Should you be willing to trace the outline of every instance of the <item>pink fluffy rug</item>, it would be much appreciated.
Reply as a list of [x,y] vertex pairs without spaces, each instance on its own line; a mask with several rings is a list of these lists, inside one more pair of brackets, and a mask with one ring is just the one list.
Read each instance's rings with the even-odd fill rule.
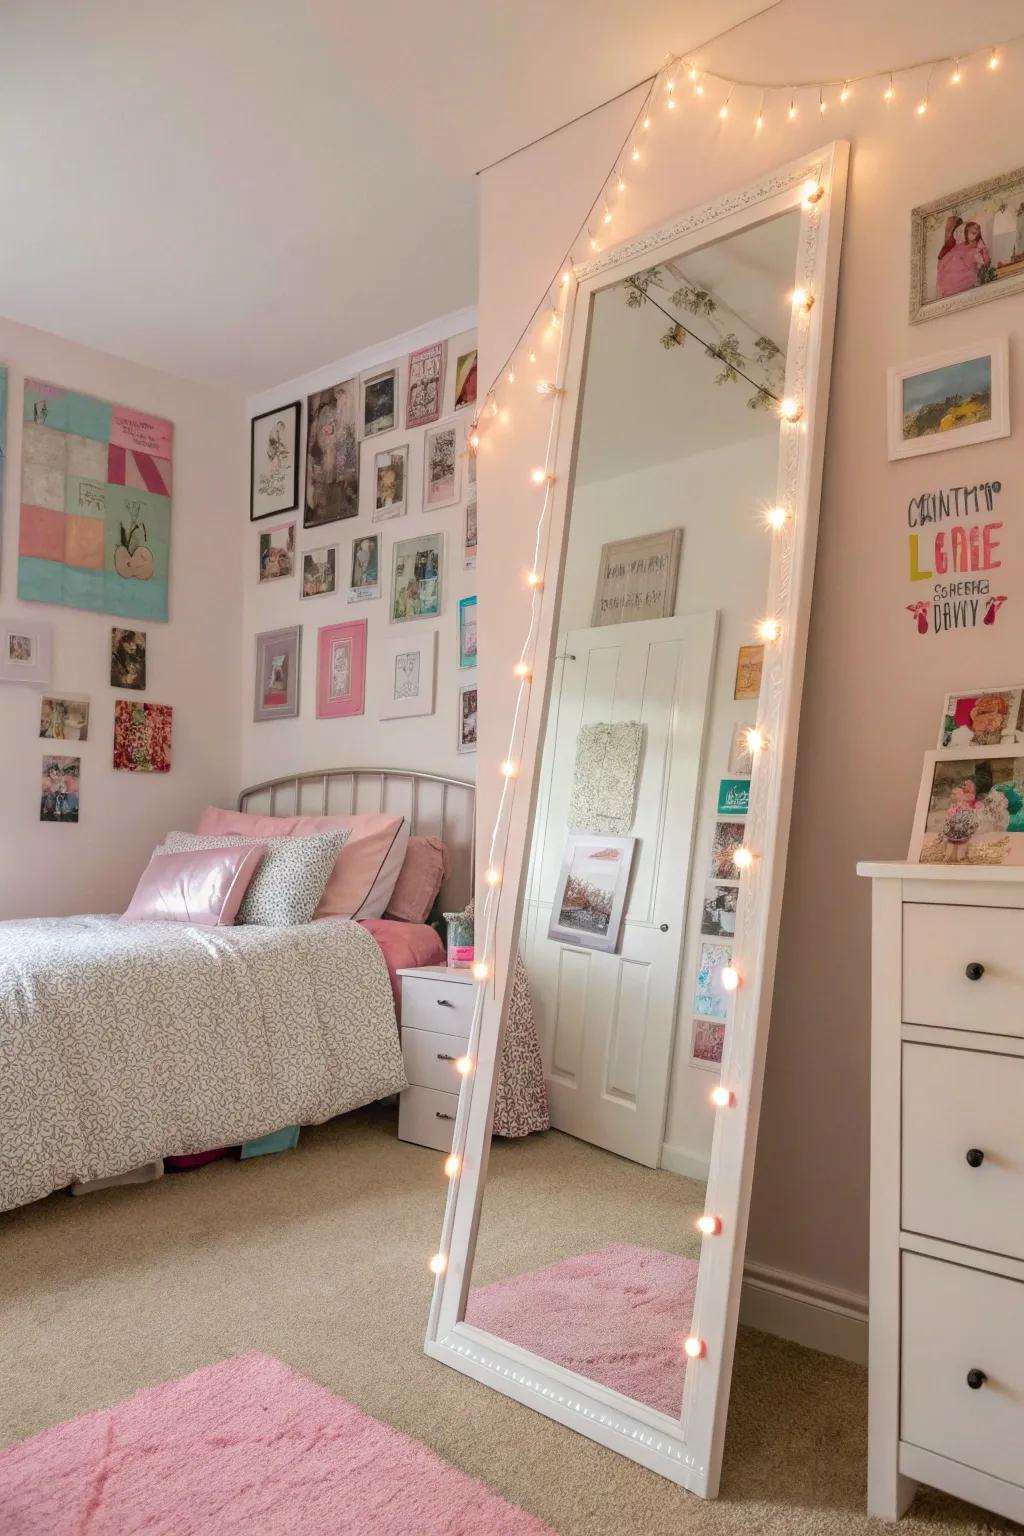
[[0,1454],[0,1534],[7,1536],[289,1536],[555,1536],[544,1522],[523,1512],[414,1441],[357,1409],[275,1359],[254,1352],[201,1370],[184,1379],[145,1390],[109,1410],[96,1411],[48,1430]]
[[697,1261],[638,1246],[619,1243],[471,1291],[465,1321],[677,1418],[681,1411],[686,1358],[681,1346],[690,1329],[698,1271]]

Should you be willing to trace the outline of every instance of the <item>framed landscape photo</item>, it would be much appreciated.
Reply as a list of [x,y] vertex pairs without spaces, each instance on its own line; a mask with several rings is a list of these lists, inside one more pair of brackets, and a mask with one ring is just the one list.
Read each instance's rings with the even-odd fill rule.
[[478,694],[477,683],[459,687],[458,706],[458,721],[457,752],[468,753],[477,751],[477,720]]
[[1024,865],[1024,746],[998,746],[986,753],[930,751],[925,756],[908,858],[908,862],[957,866]]
[[298,716],[299,711],[300,664],[301,650],[301,626],[293,626],[257,634],[254,697],[254,722],[261,722]]
[[888,456],[891,461],[1010,436],[1007,337],[987,341],[977,342],[888,369]]
[[398,368],[394,366],[362,376],[361,385],[361,419],[363,436],[370,436],[395,429],[399,424],[398,390],[399,386]]
[[1024,286],[1024,168],[1019,168],[947,195],[911,210],[911,238],[910,320],[918,322],[1022,290]]
[[300,596],[304,599],[333,594],[336,590],[337,580],[337,545],[308,549],[302,553],[302,582]]
[[367,621],[363,618],[320,628],[318,632],[316,698],[316,717],[322,719],[363,715],[365,699],[366,649]]
[[255,520],[297,509],[299,493],[299,449],[301,414],[301,400],[286,405],[251,419],[250,519]]
[[433,533],[396,542],[393,552],[390,620],[396,622],[438,616],[442,609],[442,584],[444,537],[443,533]]
[[669,617],[674,615],[683,530],[677,528],[604,544],[600,554],[592,620],[593,627],[628,622]]
[[381,720],[433,714],[437,634],[435,629],[418,634],[387,636],[384,684],[379,714]]
[[379,452],[374,457],[374,504],[372,521],[377,522],[403,516],[407,513],[407,497],[409,448],[407,444],[400,447]]
[[618,947],[636,841],[631,837],[569,833],[551,912],[548,935],[553,941],[614,953]]

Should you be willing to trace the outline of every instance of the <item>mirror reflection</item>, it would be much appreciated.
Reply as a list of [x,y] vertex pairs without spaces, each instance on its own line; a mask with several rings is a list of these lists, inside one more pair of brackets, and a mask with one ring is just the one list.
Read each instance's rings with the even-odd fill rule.
[[700,1232],[715,1111],[711,1102],[732,1013],[731,941],[742,918],[742,872],[732,856],[743,841],[758,705],[770,547],[766,519],[776,488],[779,420],[799,224],[795,211],[602,288],[592,301],[552,683],[520,941],[543,1052],[552,1130],[492,1149],[465,1321],[678,1420],[702,1245],[715,1239]]

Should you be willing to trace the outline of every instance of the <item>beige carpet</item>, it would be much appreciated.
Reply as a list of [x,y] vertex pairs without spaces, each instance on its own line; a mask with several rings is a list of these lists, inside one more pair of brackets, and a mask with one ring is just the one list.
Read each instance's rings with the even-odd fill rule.
[[[425,1262],[436,1246],[445,1186],[439,1155],[397,1141],[390,1113],[372,1110],[305,1134],[297,1151],[240,1165],[234,1162],[76,1200],[61,1195],[0,1217],[0,1444],[237,1352],[257,1348],[273,1354],[419,1440],[549,1522],[563,1536],[678,1536],[682,1532],[836,1536],[881,1530],[864,1516],[866,1375],[861,1369],[752,1332],[741,1330],[720,1501],[709,1504],[423,1356],[421,1346],[431,1285]],[[657,1242],[687,1252],[690,1209],[680,1210],[679,1190],[698,1203],[701,1187],[641,1169],[554,1134],[525,1144],[496,1144],[484,1221],[482,1282],[607,1241]],[[1015,1528],[937,1494],[922,1492],[901,1530],[907,1536],[957,1536]]]

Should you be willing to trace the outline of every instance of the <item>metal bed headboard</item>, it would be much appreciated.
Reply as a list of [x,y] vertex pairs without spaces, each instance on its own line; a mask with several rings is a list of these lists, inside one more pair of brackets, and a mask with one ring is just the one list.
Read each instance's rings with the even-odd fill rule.
[[440,893],[445,910],[461,910],[473,893],[475,854],[475,783],[466,780],[414,770],[386,768],[335,768],[275,778],[243,789],[238,798],[238,810],[275,815],[348,815],[362,813],[404,815],[409,821],[411,834],[440,836],[448,851],[450,870]]

